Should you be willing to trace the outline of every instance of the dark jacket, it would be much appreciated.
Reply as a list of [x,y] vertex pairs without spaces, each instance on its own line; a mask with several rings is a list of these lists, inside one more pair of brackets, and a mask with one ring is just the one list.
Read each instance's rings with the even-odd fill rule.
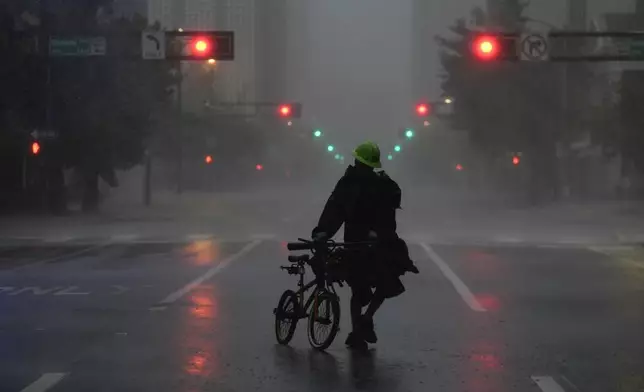
[[329,237],[333,237],[344,223],[345,227],[345,241],[352,242],[369,240],[369,232],[374,230],[380,240],[384,241],[397,239],[396,228],[396,209],[401,208],[401,188],[385,173],[349,166],[343,177],[339,180],[325,206],[317,226],[313,231],[314,236],[320,232],[327,233]]
[[334,236],[343,224],[345,225],[344,239],[348,242],[357,242],[373,240],[368,234],[372,231],[376,233],[378,242],[376,249],[369,252],[352,252],[347,255],[347,259],[351,259],[348,273],[352,277],[348,280],[350,285],[361,277],[368,279],[375,286],[384,287],[385,295],[389,298],[400,294],[405,290],[398,277],[408,271],[416,270],[409,256],[408,249],[404,241],[396,234],[396,210],[401,208],[401,188],[385,173],[349,166],[344,175],[338,182],[325,206],[317,226],[313,231],[313,236],[324,231],[329,238]]

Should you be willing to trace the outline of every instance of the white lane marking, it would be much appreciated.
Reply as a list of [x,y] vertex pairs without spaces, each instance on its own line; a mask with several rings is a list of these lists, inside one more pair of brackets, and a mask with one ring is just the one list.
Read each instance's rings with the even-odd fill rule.
[[66,235],[62,235],[60,236],[56,236],[45,238],[44,242],[51,243],[61,243],[68,242],[74,239],[75,238],[74,236]]
[[473,310],[479,312],[485,312],[486,310],[478,301],[474,296],[470,290],[461,279],[457,276],[443,259],[426,243],[420,243],[421,246],[430,258],[452,284],[458,293],[469,307]]
[[110,237],[110,241],[113,242],[133,242],[139,238],[140,236],[137,234],[117,234]]
[[111,286],[114,290],[115,291],[110,294],[115,295],[119,295],[124,293],[125,292],[130,290],[130,289],[124,286],[118,285],[113,285]]
[[532,376],[531,378],[534,383],[544,392],[566,392],[552,377],[548,376]]
[[189,242],[198,241],[203,241],[211,239],[215,238],[214,237],[214,235],[210,234],[190,234],[186,236],[186,238]]
[[41,377],[28,386],[21,390],[21,392],[44,392],[48,390],[54,386],[62,380],[68,373],[44,373]]
[[43,259],[32,263],[17,267],[12,269],[12,271],[17,271],[30,269],[38,267],[42,265],[59,261],[66,259],[72,259],[95,250],[100,249],[105,247],[109,244],[107,242],[100,244],[86,247],[74,252],[62,254],[61,255],[52,257],[48,259]]
[[270,240],[275,238],[275,235],[271,234],[254,234],[249,237],[253,240]]
[[91,292],[87,292],[75,291],[79,289],[79,287],[77,286],[70,286],[62,290],[57,292],[52,295],[58,296],[67,295],[89,295],[90,293]]
[[212,277],[228,266],[232,262],[248,253],[257,246],[262,243],[262,240],[256,240],[251,242],[245,246],[239,251],[222,260],[220,263],[206,271],[206,272],[178,290],[170,294],[158,303],[161,305],[174,303],[196,287]]
[[567,384],[569,388],[575,391],[579,392],[579,389],[564,375],[560,375],[560,378]]

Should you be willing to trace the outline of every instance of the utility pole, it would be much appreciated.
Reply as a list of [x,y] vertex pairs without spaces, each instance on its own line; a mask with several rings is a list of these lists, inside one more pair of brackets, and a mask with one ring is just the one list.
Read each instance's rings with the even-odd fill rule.
[[[563,182],[562,196],[567,198],[571,195],[573,179],[572,176],[572,157],[566,153],[569,149],[573,134],[571,127],[575,125],[571,123],[570,108],[570,80],[569,76],[571,71],[569,62],[562,63],[562,85],[561,100],[563,120],[562,123],[562,132],[560,142],[563,144],[561,149],[563,153],[563,165],[560,166],[563,170],[561,178]],[[568,11],[566,29],[574,31],[585,31],[587,18],[587,0],[568,0]],[[570,42],[568,38],[563,38],[563,49],[565,54],[570,50],[577,50],[578,41],[574,41],[575,45],[569,45]]]
[[182,128],[183,98],[183,74],[181,61],[176,61],[176,75],[177,79],[176,86],[176,107],[177,111],[176,134],[177,139],[176,146],[177,151],[176,152],[176,168],[177,194],[182,194],[183,190],[183,132]]

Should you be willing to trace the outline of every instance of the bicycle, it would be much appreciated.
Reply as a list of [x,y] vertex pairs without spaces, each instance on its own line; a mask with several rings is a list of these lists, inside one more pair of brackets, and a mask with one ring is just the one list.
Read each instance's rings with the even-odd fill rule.
[[[288,259],[291,265],[279,267],[292,275],[299,275],[298,291],[288,290],[284,291],[274,311],[275,317],[275,331],[278,344],[287,345],[293,338],[297,324],[300,319],[308,318],[307,334],[310,345],[317,350],[325,350],[331,345],[339,330],[340,316],[340,302],[334,284],[337,283],[342,288],[342,278],[332,273],[333,268],[340,269],[342,250],[350,246],[365,246],[373,243],[340,243],[330,240],[322,243],[318,243],[303,239],[297,239],[301,242],[288,243],[287,247],[289,251],[306,250],[312,252],[313,258],[309,254],[301,255],[289,255]],[[317,276],[310,282],[304,285],[305,265],[310,264]],[[331,326],[324,338],[316,336],[316,326],[324,327]],[[306,294],[310,289],[314,290],[305,301]],[[317,265],[311,265],[311,260],[316,260]]]

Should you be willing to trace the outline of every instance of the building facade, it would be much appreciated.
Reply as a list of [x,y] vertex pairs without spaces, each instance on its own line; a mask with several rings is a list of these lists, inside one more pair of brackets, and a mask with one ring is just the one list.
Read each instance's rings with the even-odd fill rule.
[[288,9],[286,0],[275,0],[271,1],[258,1],[256,6],[255,31],[256,52],[255,57],[256,93],[257,101],[282,101],[287,99],[287,77],[288,69],[287,65],[288,55]]
[[431,84],[436,75],[428,71],[435,67],[435,60],[432,53],[433,48],[431,44],[433,41],[431,21],[431,2],[424,0],[413,0],[412,15],[412,66],[411,91],[414,100],[422,100],[431,99],[428,95]]
[[131,18],[137,15],[144,17],[148,16],[148,0],[114,0],[112,4],[112,16],[116,18]]
[[156,23],[158,22],[164,30],[175,30],[183,27],[185,20],[186,0],[147,0],[147,16],[150,24]]

